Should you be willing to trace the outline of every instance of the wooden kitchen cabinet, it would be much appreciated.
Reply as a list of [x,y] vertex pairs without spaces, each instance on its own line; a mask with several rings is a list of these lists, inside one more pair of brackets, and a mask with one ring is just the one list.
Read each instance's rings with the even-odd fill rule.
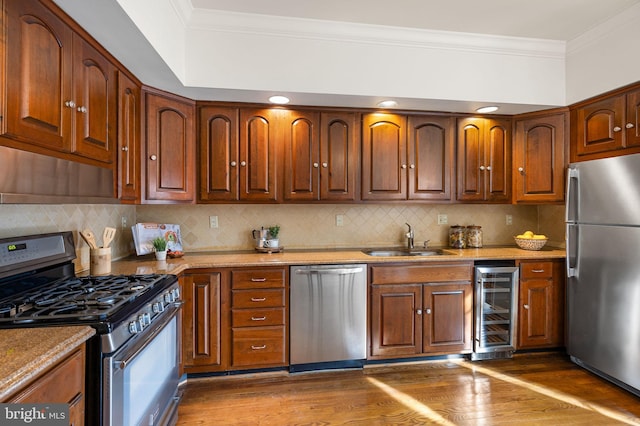
[[141,121],[141,89],[139,85],[121,71],[118,77],[118,198],[124,203],[133,203],[140,202],[141,192],[140,157]]
[[231,313],[231,369],[246,369],[276,367],[282,367],[288,364],[288,350],[287,346],[288,336],[287,328],[288,308],[288,277],[287,268],[276,268],[238,269],[231,271],[232,292]]
[[518,309],[517,349],[532,349],[558,347],[564,346],[564,323],[565,293],[564,260],[542,260],[538,261],[519,261],[520,273],[519,304]]
[[370,332],[371,340],[370,359],[379,359],[443,354],[470,353],[472,349],[473,307],[473,288],[472,283],[473,265],[468,263],[432,264],[418,265],[370,266]]
[[362,154],[362,200],[403,200],[407,199],[426,200],[451,200],[451,177],[453,162],[454,125],[451,118],[431,116],[403,116],[392,114],[372,113],[363,115]]
[[571,109],[572,130],[571,135],[571,161],[574,162],[607,157],[614,155],[621,155],[640,152],[640,89],[636,87],[628,90],[620,90],[577,105]]
[[284,149],[283,159],[284,171],[284,200],[310,201],[319,199],[320,191],[320,113],[315,111],[306,111],[284,110],[282,114],[282,133]]
[[229,272],[224,270],[205,270],[187,271],[180,279],[182,284],[184,304],[183,311],[183,356],[184,372],[189,373],[196,373],[222,371],[227,370],[229,363],[228,357],[229,323],[228,316]]
[[521,203],[560,202],[564,201],[564,171],[567,160],[567,145],[566,140],[569,134],[569,119],[567,111],[563,110],[557,112],[520,115],[515,122],[515,133],[513,143],[513,203]]
[[117,69],[95,44],[87,41],[68,25],[55,5],[31,0],[5,2],[6,39],[3,44],[6,56],[4,82],[6,93],[3,135],[24,144],[19,147],[45,154],[71,154],[65,158],[81,157],[86,162],[98,164],[113,164],[116,158],[117,106]]
[[511,119],[494,119],[471,117],[458,119],[457,144],[457,197],[458,201],[509,203],[511,199]]
[[195,156],[196,149],[195,142],[195,103],[187,99],[147,88],[144,93],[146,138],[143,155],[145,167],[145,180],[144,203],[170,202],[191,203],[195,202],[196,161]]
[[65,403],[69,405],[69,425],[85,425],[85,376],[86,344],[82,343],[79,347],[38,377],[30,384],[4,402],[11,403]]

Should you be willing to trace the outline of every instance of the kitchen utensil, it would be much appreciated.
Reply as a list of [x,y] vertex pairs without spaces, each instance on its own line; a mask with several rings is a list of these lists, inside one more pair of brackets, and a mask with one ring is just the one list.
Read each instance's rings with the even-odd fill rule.
[[105,228],[103,232],[103,248],[105,248],[109,247],[114,238],[116,230],[115,228],[109,227],[105,227]]
[[92,249],[98,249],[98,246],[95,239],[95,236],[91,230],[87,228],[87,229],[80,231],[80,234],[85,241],[89,246]]

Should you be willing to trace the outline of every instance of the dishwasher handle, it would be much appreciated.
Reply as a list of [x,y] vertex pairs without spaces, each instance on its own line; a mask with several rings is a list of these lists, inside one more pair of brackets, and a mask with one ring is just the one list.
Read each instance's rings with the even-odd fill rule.
[[359,273],[363,271],[363,267],[355,267],[351,268],[347,267],[342,267],[338,268],[329,268],[331,269],[319,268],[297,269],[293,272],[296,274],[303,275],[317,274],[332,275],[343,275],[354,274]]

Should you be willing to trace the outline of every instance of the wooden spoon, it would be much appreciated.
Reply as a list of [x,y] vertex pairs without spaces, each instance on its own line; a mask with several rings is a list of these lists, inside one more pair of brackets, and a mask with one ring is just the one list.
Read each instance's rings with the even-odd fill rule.
[[108,248],[113,240],[115,235],[116,229],[111,227],[105,227],[104,231],[103,232],[103,248]]
[[87,229],[80,231],[80,234],[85,241],[89,246],[92,249],[97,249],[98,247],[95,238],[95,236],[91,230],[87,228]]

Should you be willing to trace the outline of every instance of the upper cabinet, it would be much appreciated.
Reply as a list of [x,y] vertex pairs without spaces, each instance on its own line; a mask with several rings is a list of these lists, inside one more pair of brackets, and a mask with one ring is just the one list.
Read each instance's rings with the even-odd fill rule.
[[453,155],[454,126],[451,118],[426,116],[404,116],[392,114],[371,113],[364,115],[362,129],[362,200],[403,200],[407,199],[447,201],[451,199],[451,179]]
[[310,201],[319,199],[320,165],[320,113],[313,111],[282,111],[283,115],[282,123],[282,140],[284,147],[284,156],[283,160],[284,170],[284,200],[305,200]]
[[278,197],[277,187],[278,177],[277,169],[279,165],[278,155],[280,148],[277,131],[279,110],[265,108],[261,109],[246,108],[240,110],[239,175],[240,188],[239,193],[240,200],[253,201],[276,201]]
[[4,84],[6,89],[4,135],[25,144],[33,150],[44,153],[70,153],[85,158],[86,162],[114,163],[116,151],[117,93],[117,71],[110,61],[91,44],[78,35],[57,15],[37,1],[5,2],[6,39],[4,46],[6,57],[6,72]]
[[164,202],[176,202],[191,203],[195,202],[195,103],[187,99],[164,93],[145,91],[146,139],[143,152],[146,185],[143,202],[147,203]]
[[457,150],[457,197],[458,201],[483,202],[497,202],[508,203],[511,199],[511,119],[494,119],[470,117],[458,119]]
[[358,175],[360,144],[360,114],[353,112],[329,112],[321,112],[320,127],[320,199],[332,201],[356,201],[358,197]]
[[529,114],[518,117],[515,122],[515,134],[513,144],[513,203],[542,202],[564,202],[564,172],[567,157],[568,115],[567,111],[560,111],[543,114]]
[[635,89],[580,104],[571,110],[571,161],[573,162],[606,157],[614,155],[621,155],[640,152],[640,89]]
[[141,108],[142,104],[140,86],[120,71],[118,78],[118,196],[122,202],[127,203],[139,202],[141,194],[140,181],[140,168]]

